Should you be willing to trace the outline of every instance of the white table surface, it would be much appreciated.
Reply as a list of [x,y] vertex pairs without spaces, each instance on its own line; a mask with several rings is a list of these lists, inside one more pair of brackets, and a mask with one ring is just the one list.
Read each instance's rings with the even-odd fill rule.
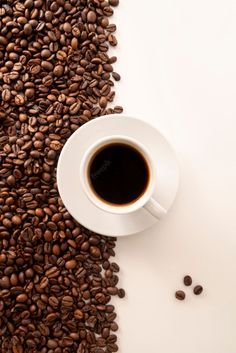
[[[171,142],[177,153],[181,168],[181,184],[175,204],[166,218],[154,228],[136,236],[118,239],[116,260],[121,265],[120,284],[127,290],[126,300],[114,300],[118,312],[120,353],[236,353],[236,216],[235,208],[236,192],[236,88],[236,1],[202,0],[198,1],[186,0],[120,0],[121,4],[113,18],[118,27],[119,46],[114,51],[119,59],[115,69],[122,75],[122,81],[116,85],[117,103],[124,106],[126,114],[137,115],[156,126]],[[192,295],[191,289],[186,288],[187,298],[183,303],[174,298],[174,290],[183,288],[182,280],[183,274],[191,274],[195,282],[204,285],[204,293],[199,297]]]

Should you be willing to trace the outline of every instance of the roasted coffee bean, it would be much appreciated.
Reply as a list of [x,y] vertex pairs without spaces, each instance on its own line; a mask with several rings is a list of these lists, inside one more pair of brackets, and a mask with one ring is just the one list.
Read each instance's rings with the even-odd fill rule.
[[183,280],[184,284],[187,286],[193,285],[192,284],[192,280],[191,276],[187,275],[186,275]]
[[74,315],[75,319],[80,320],[83,318],[84,314],[83,313],[80,309],[76,309],[74,313]]
[[180,300],[184,300],[185,299],[185,295],[184,291],[180,290],[176,291],[175,295],[176,299]]
[[62,76],[63,74],[64,69],[62,65],[56,65],[53,71],[54,75],[58,77]]
[[16,302],[18,302],[22,303],[27,301],[28,299],[27,295],[25,294],[19,294],[16,298]]
[[202,293],[203,289],[204,288],[200,285],[196,285],[193,290],[194,294],[196,295],[200,295]]
[[73,345],[74,343],[73,339],[70,337],[63,337],[62,340],[61,345],[62,343],[62,347],[68,347]]
[[8,89],[4,89],[2,92],[2,100],[6,102],[10,101],[11,99],[11,91]]
[[90,249],[90,253],[93,257],[97,258],[101,256],[101,253],[99,248],[95,246],[91,246]]
[[119,114],[123,112],[123,108],[120,106],[115,106],[114,109],[114,113],[118,113]]
[[62,305],[66,307],[72,307],[73,305],[73,298],[70,296],[66,296],[62,298]]
[[118,288],[114,287],[107,287],[107,293],[111,295],[115,295],[118,294]]
[[113,7],[118,5],[118,0],[98,1],[54,0],[50,1],[38,0],[10,1],[4,1],[0,11],[0,196],[0,320],[1,350],[16,353],[30,352],[55,353],[116,352],[116,336],[110,333],[118,329],[114,306],[109,304],[112,295],[124,296],[124,290],[117,287],[119,266],[110,260],[114,255],[115,239],[93,233],[78,224],[66,210],[58,193],[56,177],[56,165],[60,152],[70,135],[82,125],[97,116],[123,112],[122,106],[110,107],[115,95],[113,86],[121,77],[112,69],[117,58],[108,54],[109,47],[118,44],[114,33],[117,27],[107,19],[113,14]]
[[117,331],[118,330],[118,326],[117,323],[113,322],[112,322],[110,326],[111,330],[113,331]]
[[112,6],[118,6],[119,4],[119,0],[109,0],[109,4]]
[[5,276],[4,275],[1,279],[0,277],[0,288],[5,289],[9,288],[10,286],[10,281],[9,277]]
[[69,270],[70,269],[74,269],[76,266],[76,260],[70,260],[65,263],[65,267]]
[[97,19],[96,13],[93,11],[89,11],[87,15],[87,21],[90,23],[95,23],[96,21],[96,17]]
[[114,72],[112,72],[112,77],[113,77],[115,81],[120,81],[121,77],[118,73]]
[[118,295],[120,298],[124,298],[125,296],[125,290],[122,288],[121,287],[118,291]]

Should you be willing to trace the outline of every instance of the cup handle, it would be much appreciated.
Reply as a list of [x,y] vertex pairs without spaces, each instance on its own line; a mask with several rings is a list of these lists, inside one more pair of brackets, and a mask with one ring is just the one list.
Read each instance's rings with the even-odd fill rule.
[[158,219],[160,219],[164,217],[167,212],[157,201],[152,198],[143,206],[152,216],[153,216]]

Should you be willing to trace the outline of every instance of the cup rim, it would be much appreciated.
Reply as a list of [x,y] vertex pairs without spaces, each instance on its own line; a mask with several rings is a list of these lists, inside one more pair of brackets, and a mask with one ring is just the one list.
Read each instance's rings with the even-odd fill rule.
[[[80,166],[80,178],[82,186],[86,195],[91,202],[97,207],[105,211],[110,213],[121,214],[125,214],[133,212],[144,206],[148,201],[151,197],[154,191],[155,185],[155,171],[152,159],[150,153],[145,146],[135,139],[125,135],[119,135],[111,135],[100,139],[91,145],[84,155],[81,161]],[[148,184],[144,192],[138,199],[131,202],[126,205],[118,205],[114,204],[104,201],[92,190],[87,171],[92,157],[96,152],[98,150],[111,141],[115,143],[116,142],[123,142],[134,147],[142,154],[146,161],[148,165],[150,174]]]

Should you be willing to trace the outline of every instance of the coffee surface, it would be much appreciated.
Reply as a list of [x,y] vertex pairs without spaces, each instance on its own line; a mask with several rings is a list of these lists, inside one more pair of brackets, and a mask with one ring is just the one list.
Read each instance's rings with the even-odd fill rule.
[[149,178],[149,171],[147,163],[141,153],[134,148],[124,143],[112,143],[102,148],[96,153],[91,162],[89,168],[89,177],[92,187],[96,194],[106,202],[119,205],[126,204],[133,202],[139,198],[143,194],[147,187]]

